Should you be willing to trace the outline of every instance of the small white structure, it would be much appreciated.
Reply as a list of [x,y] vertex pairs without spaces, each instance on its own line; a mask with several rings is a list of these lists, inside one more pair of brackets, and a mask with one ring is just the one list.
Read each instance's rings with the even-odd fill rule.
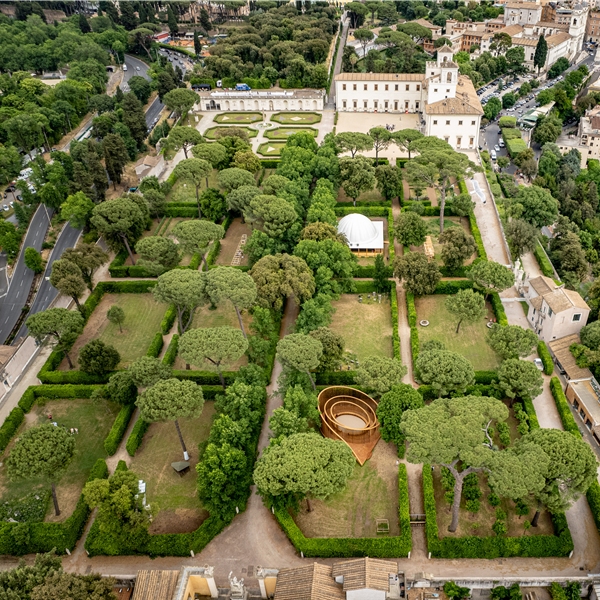
[[353,213],[342,218],[338,224],[338,233],[343,234],[346,238],[349,248],[360,256],[365,255],[370,255],[383,253],[384,247],[384,230],[382,221],[372,221],[367,217],[361,214]]
[[273,88],[268,91],[253,90],[247,91],[218,89],[209,91],[202,91],[198,92],[200,110],[239,111],[318,111],[324,110],[325,91],[321,89],[307,89],[285,90]]

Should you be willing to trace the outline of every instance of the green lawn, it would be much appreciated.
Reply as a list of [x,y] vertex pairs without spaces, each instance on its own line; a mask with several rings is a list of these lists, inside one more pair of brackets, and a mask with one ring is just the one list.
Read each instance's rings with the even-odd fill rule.
[[271,121],[283,124],[296,125],[306,124],[306,125],[319,123],[321,121],[322,115],[318,113],[308,112],[283,112],[274,114],[271,118]]
[[221,124],[247,124],[262,121],[263,117],[261,113],[253,112],[245,112],[241,113],[229,112],[219,114],[214,117],[214,122]]
[[[196,202],[196,193],[195,186],[190,182],[179,180],[175,182],[175,183],[167,196],[167,202]],[[209,187],[214,188],[219,188],[217,181],[218,171],[214,168],[209,175],[208,180]],[[201,191],[206,190],[206,181],[204,180],[201,185]],[[192,157],[191,152],[189,157]]]
[[[205,131],[203,135],[208,139],[212,140],[216,139],[216,132],[221,131],[227,132],[228,127],[211,127]],[[258,131],[247,127],[239,127],[236,129],[243,129],[247,133],[250,138],[258,136]]]
[[[97,458],[105,458],[104,440],[111,428],[120,406],[106,400],[76,399],[67,400],[49,400],[44,406],[40,406],[38,401],[26,417],[26,421],[21,427],[13,440],[21,433],[30,427],[51,422],[47,415],[52,415],[52,421],[69,429],[76,428],[80,431],[75,436],[75,455],[57,484],[57,493],[61,516],[55,517],[52,501],[50,501],[46,520],[63,521],[71,515],[79,498],[81,491]],[[1,501],[18,498],[38,489],[49,489],[49,484],[39,480],[26,480],[8,481],[5,467],[3,463],[0,469],[0,479]],[[10,453],[13,443],[12,441],[5,453],[4,460]]]
[[[385,199],[377,189],[373,189],[363,193],[356,199],[359,201],[384,201]],[[338,191],[337,202],[344,203],[352,203],[353,199],[346,195],[346,194],[341,186]]]
[[286,145],[286,142],[276,141],[272,141],[261,144],[258,148],[257,153],[266,156],[274,156],[279,157],[281,154],[281,152]]
[[376,519],[388,519],[391,537],[399,535],[398,516],[398,498],[396,454],[392,447],[381,440],[375,449],[373,457],[362,466],[355,465],[353,473],[344,490],[331,496],[325,501],[311,499],[312,511],[308,514],[305,501],[301,505],[301,509],[294,518],[306,537],[376,537]]
[[194,419],[181,419],[179,423],[184,441],[190,455],[190,472],[181,477],[171,467],[172,462],[183,460],[182,450],[174,422],[155,423],[151,424],[138,451],[128,468],[146,482],[147,502],[158,504],[160,512],[181,509],[195,509],[200,511],[202,507],[196,493],[196,475],[195,468],[199,457],[198,445],[207,440],[215,413],[213,401],[206,401],[200,418]]
[[297,133],[308,133],[316,137],[319,131],[313,128],[289,127],[283,127],[265,131],[264,138],[278,140],[287,139],[288,137]]
[[358,294],[342,294],[340,299],[332,302],[335,311],[329,327],[344,338],[346,350],[357,357],[359,361],[371,356],[392,357],[393,350],[392,341],[392,326],[389,299],[383,297],[381,304],[375,303],[367,304],[366,299],[362,304],[358,302]]
[[446,295],[432,295],[415,299],[417,315],[417,321],[425,320],[429,321],[429,326],[423,327],[417,323],[420,343],[435,339],[443,342],[449,350],[459,353],[469,360],[475,370],[486,370],[495,369],[500,363],[499,358],[488,344],[486,340],[488,329],[486,324],[494,315],[488,303],[486,317],[474,323],[461,323],[459,334],[455,333],[458,321],[456,317],[447,310],[445,305]]

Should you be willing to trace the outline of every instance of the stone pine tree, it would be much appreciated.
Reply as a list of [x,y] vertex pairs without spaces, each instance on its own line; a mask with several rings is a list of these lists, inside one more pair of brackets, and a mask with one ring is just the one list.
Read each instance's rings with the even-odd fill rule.
[[175,166],[174,172],[177,178],[194,184],[198,209],[198,217],[201,218],[200,195],[200,188],[205,181],[208,189],[208,177],[212,170],[212,165],[205,160],[196,158],[190,158],[182,161]]
[[534,67],[537,67],[539,73],[540,69],[544,67],[546,62],[547,56],[548,46],[546,41],[544,35],[541,35],[538,40],[534,56]]
[[29,429],[20,435],[7,460],[8,475],[12,479],[41,477],[50,479],[56,517],[61,515],[56,494],[56,483],[72,458],[75,450],[75,438],[70,435],[65,428],[52,425],[50,423]]
[[328,439],[316,433],[298,433],[282,439],[280,443],[271,445],[265,449],[254,470],[254,478],[259,494],[269,499],[282,508],[293,505],[310,496],[323,499],[344,489],[347,481],[354,469],[355,458],[348,445],[342,442]]
[[513,285],[515,279],[513,271],[509,268],[493,261],[480,260],[476,260],[469,271],[468,276],[473,282],[476,288],[484,292],[486,300],[489,294],[494,293],[499,293],[507,289]]
[[193,382],[189,381],[181,381],[174,378],[159,381],[140,395],[136,403],[140,410],[140,417],[147,422],[157,422],[174,421],[177,432],[182,448],[185,461],[190,459],[181,433],[178,418],[190,419],[200,417],[204,404],[202,388]]
[[27,319],[26,325],[32,335],[39,341],[49,335],[55,338],[58,350],[64,351],[70,370],[73,366],[69,353],[69,349],[83,329],[84,322],[80,313],[76,311],[72,311],[62,308],[53,308],[34,314]]
[[40,253],[32,247],[26,247],[24,254],[24,262],[26,267],[32,270],[35,274],[39,274],[43,272],[44,268],[44,263]]
[[356,380],[357,384],[365,388],[378,397],[390,390],[393,386],[401,383],[403,378],[407,372],[407,368],[398,360],[394,358],[371,356],[362,361],[356,372]]
[[313,390],[316,390],[315,382],[310,372],[318,367],[323,351],[323,347],[320,341],[309,335],[299,334],[290,334],[281,339],[277,345],[277,355],[282,364],[287,367],[304,373],[308,376]]
[[109,257],[107,253],[98,246],[94,244],[83,243],[74,248],[67,248],[62,255],[62,258],[67,260],[77,265],[81,271],[82,276],[89,290],[93,291],[93,275],[98,268],[108,261]]
[[400,428],[409,444],[407,458],[410,463],[416,464],[425,463],[446,467],[455,479],[451,524],[447,530],[454,532],[458,528],[459,509],[462,496],[463,481],[467,475],[486,469],[492,460],[493,450],[483,442],[490,426],[495,422],[504,422],[508,416],[508,410],[504,403],[492,397],[470,397],[466,398],[438,399],[423,408],[406,411],[402,417]]
[[244,327],[241,315],[241,310],[248,310],[255,304],[257,295],[256,285],[250,275],[232,267],[227,267],[221,266],[209,271],[206,276],[206,293],[212,303],[216,305],[222,302],[229,300],[235,309],[239,324],[244,337],[247,337]]
[[51,285],[57,289],[60,293],[71,297],[75,302],[79,310],[82,310],[79,299],[83,294],[86,288],[86,284],[83,278],[81,270],[77,265],[66,259],[59,259],[53,262],[50,278]]
[[183,334],[179,341],[179,354],[188,364],[199,365],[206,361],[216,368],[223,388],[225,389],[225,382],[222,372],[222,365],[234,363],[241,358],[248,348],[248,342],[241,331],[229,326],[222,327],[193,329]]
[[183,270],[174,269],[165,273],[158,277],[156,286],[152,290],[155,299],[166,304],[172,304],[176,307],[179,329],[180,333],[184,333],[192,323],[197,308],[206,303],[205,286],[205,275],[199,271]]
[[200,133],[196,129],[191,127],[175,126],[171,130],[168,136],[168,143],[172,145],[175,150],[183,149],[184,151],[185,159],[188,159],[188,150],[194,146],[202,143],[204,139]]
[[440,397],[451,392],[464,392],[468,386],[473,384],[475,379],[472,365],[466,358],[457,353],[441,349],[421,351],[416,362],[416,369],[420,381],[425,384],[431,385]]
[[453,295],[448,296],[446,300],[446,309],[458,317],[458,321],[456,331],[458,335],[461,323],[464,321],[471,323],[485,316],[485,301],[483,296],[477,292],[475,292],[471,289],[464,289]]
[[223,226],[202,219],[194,220],[183,221],[177,224],[172,231],[173,237],[177,239],[184,253],[194,254],[198,253],[202,254],[203,263],[208,271],[208,266],[206,260],[206,251],[210,243],[220,240],[224,237],[225,233]]

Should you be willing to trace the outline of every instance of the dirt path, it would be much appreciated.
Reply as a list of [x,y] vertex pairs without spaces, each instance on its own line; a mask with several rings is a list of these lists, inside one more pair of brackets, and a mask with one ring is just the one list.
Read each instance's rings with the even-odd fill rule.
[[[422,465],[417,465],[409,463],[405,460],[401,461],[406,463],[409,494],[410,514],[424,514],[424,510],[422,484]],[[424,526],[415,526],[411,528],[412,536],[412,544],[411,559],[419,560],[427,558],[428,553]]]

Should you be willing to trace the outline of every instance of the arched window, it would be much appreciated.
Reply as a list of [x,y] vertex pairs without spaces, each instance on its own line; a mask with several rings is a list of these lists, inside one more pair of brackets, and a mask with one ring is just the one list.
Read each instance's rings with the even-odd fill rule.
[[447,83],[451,83],[452,81],[452,73],[448,73],[447,76]]

